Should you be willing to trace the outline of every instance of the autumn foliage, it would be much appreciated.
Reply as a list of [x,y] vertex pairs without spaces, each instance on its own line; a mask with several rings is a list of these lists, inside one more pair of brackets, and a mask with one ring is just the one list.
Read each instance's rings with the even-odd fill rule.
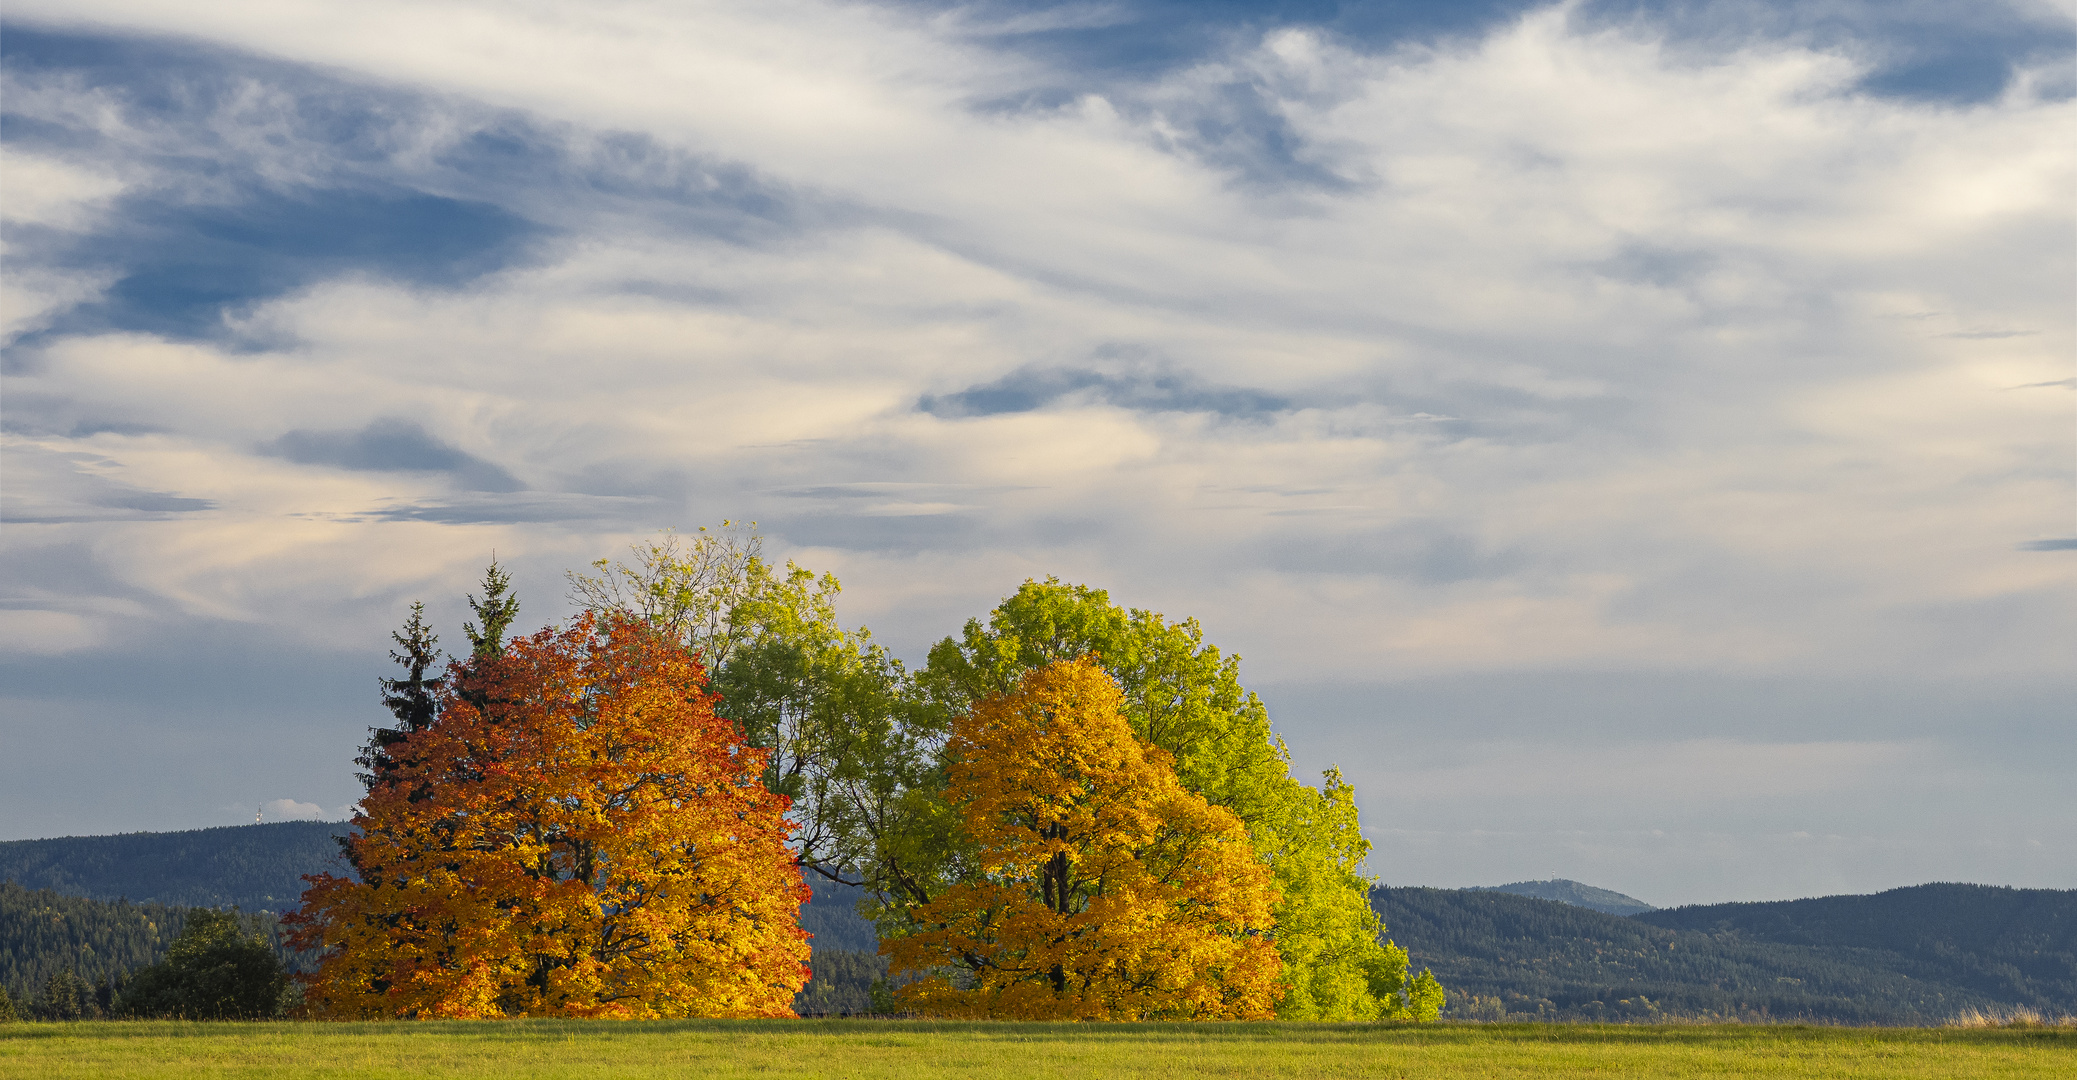
[[899,991],[912,1008],[939,1015],[1034,1019],[1116,1020],[1265,1018],[1275,1015],[1281,962],[1269,936],[1277,893],[1238,817],[1179,784],[1169,754],[1136,738],[1121,711],[1120,687],[1099,666],[1087,659],[1052,663],[1025,676],[1014,691],[981,701],[954,722],[947,745],[949,799],[961,817],[973,871],[912,913],[913,932],[885,944],[893,969],[915,979]]
[[306,980],[306,1001],[314,1014],[342,1018],[552,1016],[615,1018],[791,1016],[790,1001],[806,980],[807,944],[797,919],[807,893],[788,846],[787,801],[758,782],[766,752],[745,745],[734,725],[718,717],[694,655],[633,620],[586,615],[564,630],[546,630],[451,668],[434,723],[384,747],[385,766],[364,800],[348,850],[359,878],[316,877],[292,923],[296,945],[324,950],[321,968]]

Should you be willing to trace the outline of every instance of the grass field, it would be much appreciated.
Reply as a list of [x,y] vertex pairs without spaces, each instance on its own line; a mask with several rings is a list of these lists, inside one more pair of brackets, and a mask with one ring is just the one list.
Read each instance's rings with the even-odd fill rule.
[[463,1077],[511,1080],[527,1077],[902,1077],[1347,1077],[2077,1077],[2077,1029],[1861,1029],[1757,1026],[1472,1025],[1408,1026],[1269,1024],[1177,1025],[1072,1025],[839,1020],[627,1023],[547,1021],[355,1024],[101,1023],[0,1025],[0,1077],[39,1080],[73,1077]]

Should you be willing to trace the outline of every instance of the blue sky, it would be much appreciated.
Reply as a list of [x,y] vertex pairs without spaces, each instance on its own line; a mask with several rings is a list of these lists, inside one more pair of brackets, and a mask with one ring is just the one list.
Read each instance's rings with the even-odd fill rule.
[[1057,575],[1204,625],[1244,663],[1305,770],[1339,762],[1358,786],[1379,877],[1396,884],[1491,884],[1556,873],[1666,903],[1854,892],[1937,879],[2077,888],[2069,703],[2077,693],[2077,466],[2072,367],[2072,12],[2049,0],[1982,3],[549,3],[21,1],[0,28],[5,350],[0,377],[0,531],[9,600],[0,640],[0,833],[10,837],[189,827],[343,809],[391,629],[415,597],[458,639],[465,595],[492,550],[517,569],[527,619],[564,616],[562,574],[660,529],[756,519],[777,551],[845,580],[844,612],[910,659],[1030,576]]

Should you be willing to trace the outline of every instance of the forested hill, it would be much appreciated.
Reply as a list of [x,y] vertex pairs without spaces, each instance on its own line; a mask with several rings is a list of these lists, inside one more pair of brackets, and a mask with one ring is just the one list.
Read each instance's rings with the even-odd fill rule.
[[1890,966],[1915,978],[1940,978],[2002,1000],[2044,1008],[2072,1009],[2077,1000],[2077,890],[2020,889],[1966,884],[1926,884],[1869,895],[1848,895],[1774,902],[1703,905],[1656,911],[1636,916],[1637,921],[1673,930],[1702,932],[1741,941],[1865,950],[1890,956]]
[[[143,833],[0,842],[0,881],[74,897],[184,906],[239,907],[249,912],[296,910],[304,887],[302,875],[325,872],[346,873],[333,838],[350,828],[344,822],[286,822],[167,833]],[[802,914],[802,926],[815,935],[815,946],[871,953],[877,945],[873,927],[855,914],[858,891],[817,879],[813,883],[815,898]]]
[[[1785,1020],[1857,1024],[1936,1024],[1966,1010],[2025,1005],[2057,1013],[2077,1011],[2077,996],[2066,976],[1993,983],[1981,976],[1993,964],[1956,943],[1975,941],[1968,933],[1929,937],[1922,950],[1857,929],[1848,934],[1844,915],[1834,939],[1815,921],[1805,924],[1801,941],[1774,940],[1710,922],[1666,927],[1656,920],[1688,918],[1679,913],[1772,906],[1728,905],[1624,917],[1550,901],[1490,891],[1379,888],[1372,897],[1393,938],[1410,951],[1416,967],[1429,967],[1452,993],[1451,1015],[1465,1018],[1650,1020],[1667,1017]],[[1923,930],[1950,916],[1957,931],[1971,919],[1967,907],[1946,906],[1960,896],[1933,885],[1904,925]],[[2077,971],[2066,935],[2059,947],[2044,937],[2035,970]],[[2077,894],[2059,892],[2063,904],[2077,900]]]
[[0,881],[86,898],[186,906],[239,907],[247,911],[294,911],[306,886],[301,876],[328,871],[343,872],[334,837],[350,828],[345,823],[300,821],[225,827],[170,833],[141,833],[0,842]]
[[1631,915],[1655,910],[1653,906],[1623,894],[1564,879],[1536,880],[1489,887],[1475,887],[1466,891],[1495,891],[1556,901],[1616,915]]
[[28,1001],[59,971],[69,971],[96,986],[124,976],[136,968],[163,959],[167,948],[185,923],[185,910],[156,904],[110,904],[0,883],[0,985],[15,1002]]

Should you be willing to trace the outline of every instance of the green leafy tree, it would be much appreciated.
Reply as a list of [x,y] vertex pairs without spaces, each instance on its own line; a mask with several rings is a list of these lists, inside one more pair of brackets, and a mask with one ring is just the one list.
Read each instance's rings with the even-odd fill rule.
[[1028,582],[990,614],[932,648],[925,668],[911,676],[862,629],[847,632],[836,619],[837,580],[788,563],[782,572],[767,563],[757,530],[724,522],[722,529],[635,544],[628,560],[598,560],[589,574],[569,574],[571,600],[589,609],[630,614],[703,653],[722,701],[717,711],[740,724],[753,745],[771,750],[765,783],[793,799],[802,865],[829,879],[864,884],[871,899],[863,906],[887,936],[910,932],[911,914],[977,873],[976,852],[947,800],[944,746],[952,721],[981,700],[1012,691],[1028,673],[1053,662],[1094,656],[1123,689],[1125,714],[1135,734],[1171,754],[1183,785],[1240,818],[1284,897],[1275,914],[1285,980],[1280,1015],[1296,1018],[1373,1018],[1411,1015],[1406,953],[1389,942],[1367,900],[1363,839],[1350,786],[1332,769],[1317,789],[1289,777],[1289,752],[1271,730],[1266,709],[1239,681],[1238,660],[1205,641],[1199,623],[1111,605],[1106,592],[1081,586]]
[[[1177,775],[1186,787],[1239,816],[1284,897],[1274,913],[1286,984],[1279,1015],[1296,1019],[1363,1019],[1409,1015],[1406,953],[1383,938],[1384,928],[1369,905],[1363,863],[1370,846],[1361,834],[1352,790],[1337,770],[1328,770],[1319,789],[1290,778],[1288,748],[1271,730],[1265,706],[1239,683],[1239,659],[1206,642],[1195,618],[1171,623],[1158,613],[1114,606],[1105,591],[1051,579],[1027,582],[983,621],[969,620],[960,637],[941,640],[916,678],[928,723],[944,723],[981,700],[1014,687],[1025,674],[1056,661],[1093,656],[1124,690],[1124,712],[1136,735],[1173,755]],[[921,821],[927,841],[882,856],[911,862],[882,872],[885,879],[924,883],[918,893],[932,893],[967,872],[957,847],[931,842],[931,822]]]
[[19,1017],[13,1000],[4,987],[0,987],[0,1023],[15,1022]]
[[257,933],[248,932],[237,912],[200,908],[189,910],[181,935],[170,945],[166,961],[139,969],[128,979],[114,1005],[125,1016],[198,1020],[265,1019],[281,1016],[288,1001],[289,978],[273,948]]
[[867,861],[871,845],[869,822],[873,805],[899,783],[905,743],[899,721],[905,707],[903,667],[863,629],[847,632],[838,622],[833,602],[842,588],[832,574],[815,575],[789,561],[783,574],[762,575],[755,590],[737,602],[731,620],[742,634],[716,672],[713,686],[722,698],[721,714],[737,722],[752,745],[770,749],[765,784],[795,801],[795,843],[802,863],[838,880],[854,881],[846,871]]
[[716,712],[739,725],[749,744],[770,751],[763,780],[768,788],[793,799],[794,845],[802,865],[830,880],[858,883],[857,868],[868,865],[885,805],[900,800],[918,756],[900,719],[907,707],[904,670],[865,630],[847,631],[839,624],[833,604],[842,587],[832,574],[817,575],[790,562],[779,572],[764,560],[756,527],[723,522],[722,529],[635,544],[628,561],[598,560],[591,574],[569,574],[571,600],[591,610],[629,614],[701,654],[721,699]]
[[716,531],[701,527],[690,538],[667,530],[659,539],[632,544],[629,560],[600,559],[593,562],[591,574],[569,572],[570,600],[586,610],[632,615],[696,652],[711,672],[728,663],[736,643],[753,632],[752,624],[738,610],[770,585],[772,573],[762,556],[763,542],[754,522],[740,524],[725,519]]

